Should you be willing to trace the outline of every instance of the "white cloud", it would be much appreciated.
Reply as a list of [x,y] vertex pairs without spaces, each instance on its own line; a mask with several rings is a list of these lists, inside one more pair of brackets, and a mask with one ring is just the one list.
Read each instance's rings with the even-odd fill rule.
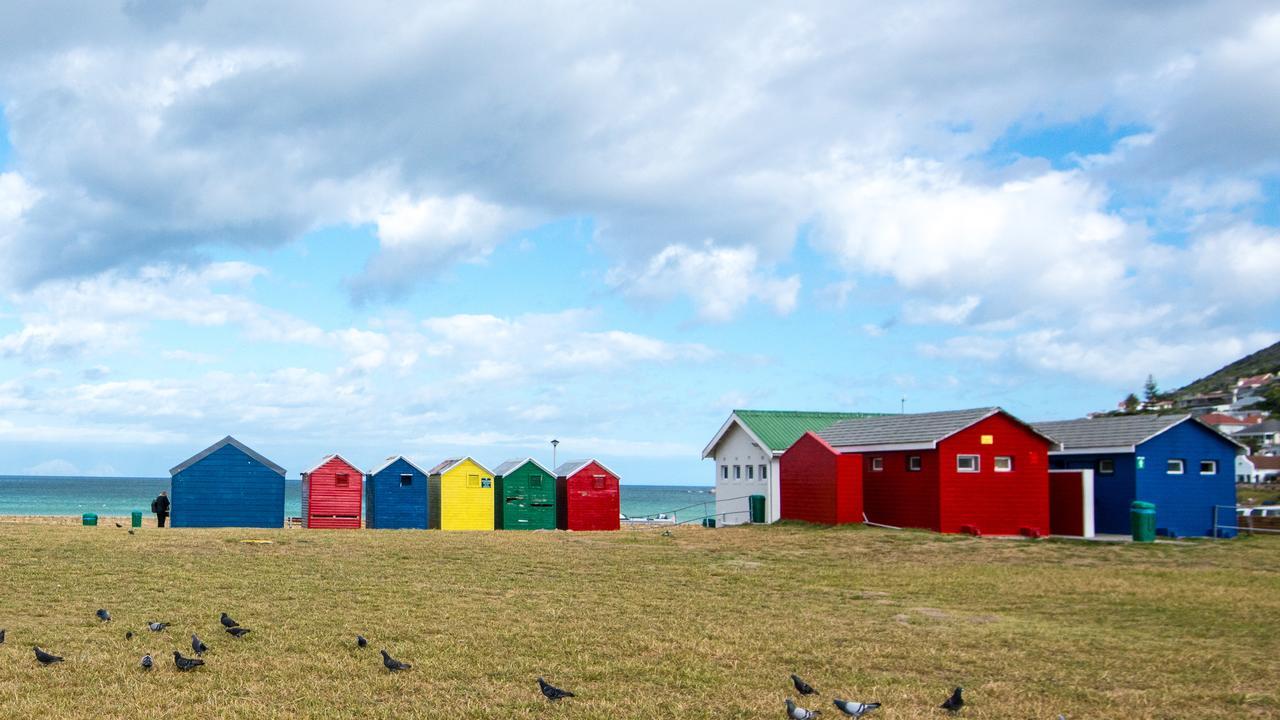
[[1195,238],[1184,261],[1197,286],[1206,289],[1210,298],[1242,307],[1255,307],[1271,305],[1280,297],[1280,284],[1276,281],[1280,266],[1280,229],[1239,224]]
[[24,470],[24,474],[39,476],[78,476],[80,473],[79,469],[75,464],[63,459],[51,459],[29,467]]
[[616,267],[609,272],[608,281],[632,298],[668,300],[680,295],[689,295],[703,320],[722,322],[734,318],[749,302],[756,301],[771,307],[776,314],[786,315],[795,310],[801,282],[798,275],[777,278],[761,265],[758,251],[753,247],[725,247],[707,241],[701,249],[682,245],[669,245],[652,257],[638,270]]

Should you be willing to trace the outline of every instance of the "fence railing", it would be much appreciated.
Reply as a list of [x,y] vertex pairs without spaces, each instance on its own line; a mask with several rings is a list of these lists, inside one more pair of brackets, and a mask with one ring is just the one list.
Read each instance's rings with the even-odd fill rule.
[[[1221,536],[1221,530],[1233,530],[1239,533],[1280,533],[1280,515],[1260,514],[1254,515],[1255,511],[1263,510],[1264,512],[1275,506],[1214,505],[1214,536]],[[1230,518],[1229,522],[1222,522],[1226,518]],[[1249,511],[1242,514],[1242,510]]]
[[[719,524],[724,524],[728,517],[733,517],[736,521],[740,515],[743,521],[750,521],[750,510],[727,511],[719,513],[713,512],[716,502],[729,502],[739,500],[748,500],[751,496],[743,496],[727,498],[718,498],[702,501],[671,510],[627,519],[639,524],[652,523],[659,516],[668,516],[675,521],[671,524],[679,525],[702,522],[705,518],[716,518]],[[687,511],[700,507],[702,512],[690,518]],[[679,513],[686,513],[686,517],[682,519]]]

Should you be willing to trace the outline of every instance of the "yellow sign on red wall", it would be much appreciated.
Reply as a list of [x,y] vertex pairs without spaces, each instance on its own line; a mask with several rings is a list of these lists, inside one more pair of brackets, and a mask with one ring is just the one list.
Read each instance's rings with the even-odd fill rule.
[[994,435],[981,435],[980,441],[982,445],[990,445],[994,444]]

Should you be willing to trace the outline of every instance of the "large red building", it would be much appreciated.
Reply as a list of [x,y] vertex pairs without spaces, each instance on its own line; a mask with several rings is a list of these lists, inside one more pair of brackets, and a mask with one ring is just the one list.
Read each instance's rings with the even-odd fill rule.
[[302,474],[302,503],[303,525],[307,528],[340,529],[360,529],[361,523],[363,472],[340,456],[335,454],[325,457],[318,466]]
[[[822,455],[814,440],[820,440],[834,453],[851,457],[861,468],[862,511],[870,522],[900,527],[926,528],[945,533],[972,532],[987,534],[1047,534],[1050,529],[1048,451],[1057,444],[1000,408],[991,408],[853,419],[838,422],[805,441],[811,452]],[[841,475],[841,464],[827,459],[809,467],[807,476],[789,473],[784,463],[781,476],[783,518],[815,514],[803,509],[806,487],[826,483],[839,487],[852,482]],[[826,511],[837,522],[854,522],[847,508]],[[794,514],[788,513],[789,497]]]
[[570,461],[562,464],[556,469],[557,481],[557,525],[559,529],[579,531],[620,529],[620,501],[619,476],[596,459]]

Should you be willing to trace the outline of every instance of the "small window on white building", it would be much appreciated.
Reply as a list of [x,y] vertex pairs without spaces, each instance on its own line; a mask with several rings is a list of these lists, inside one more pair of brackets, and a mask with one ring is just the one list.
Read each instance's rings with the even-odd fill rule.
[[1114,459],[1102,459],[1098,461],[1098,470],[1099,474],[1109,475],[1114,474],[1115,468]]
[[872,471],[878,472],[883,470],[883,457],[874,457],[871,461],[871,467]]
[[729,480],[729,465],[721,465],[721,475],[723,480]]
[[977,455],[957,455],[957,461],[956,468],[958,472],[965,472],[974,473],[979,472],[980,466],[980,457]]
[[746,465],[746,480],[754,480],[754,469],[755,469],[753,465]]
[[907,460],[907,469],[910,471],[920,471],[922,466],[922,461],[921,456],[909,456]]
[[1010,456],[996,456],[994,459],[994,468],[996,472],[1011,472],[1013,469],[1013,458]]
[[762,463],[759,467],[759,475],[761,480],[768,480],[768,465]]
[[1167,462],[1167,474],[1184,474],[1184,461],[1181,459],[1169,459]]
[[1200,474],[1205,475],[1215,475],[1217,472],[1217,462],[1214,460],[1202,460],[1200,463]]
[[734,480],[741,480],[742,476],[742,469],[741,465],[734,465]]

